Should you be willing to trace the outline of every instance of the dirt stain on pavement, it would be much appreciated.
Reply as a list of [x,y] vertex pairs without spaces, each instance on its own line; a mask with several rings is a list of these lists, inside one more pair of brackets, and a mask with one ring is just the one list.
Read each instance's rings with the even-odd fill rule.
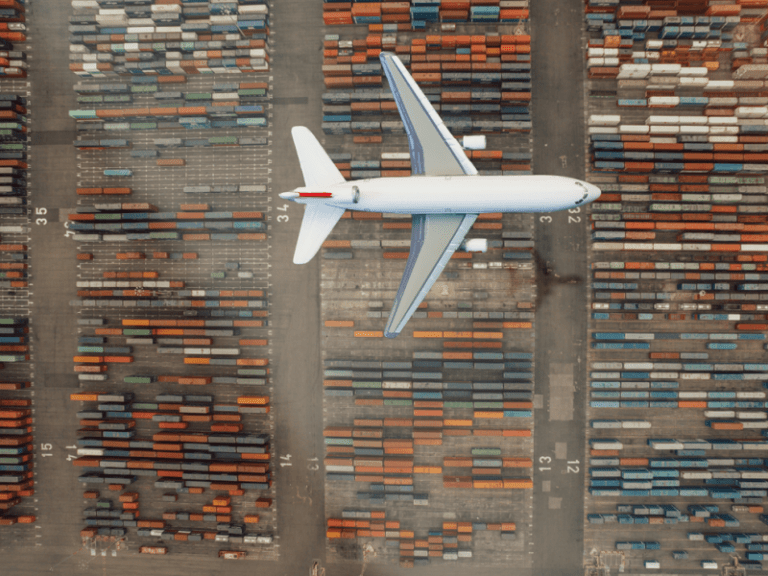
[[551,292],[553,287],[557,285],[576,285],[584,282],[584,278],[576,274],[564,276],[558,275],[555,270],[551,269],[546,261],[541,258],[535,250],[532,252],[534,263],[536,290],[535,306],[538,310],[543,301]]

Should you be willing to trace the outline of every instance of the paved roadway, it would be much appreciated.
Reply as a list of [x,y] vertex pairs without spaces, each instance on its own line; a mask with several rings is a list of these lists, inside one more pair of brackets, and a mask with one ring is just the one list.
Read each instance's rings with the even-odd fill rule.
[[281,574],[305,574],[316,559],[323,563],[325,546],[325,522],[322,460],[324,455],[322,404],[322,379],[319,277],[320,263],[319,257],[304,266],[295,266],[292,261],[304,207],[282,201],[276,194],[304,184],[290,134],[292,126],[305,125],[320,138],[321,97],[324,87],[321,68],[323,28],[317,25],[322,19],[322,3],[299,0],[280,0],[271,7],[272,61],[274,65],[272,147],[272,187],[274,208],[271,212],[271,320],[275,327],[271,338],[273,354],[271,362],[276,367],[272,405],[276,413],[276,441],[273,449],[280,458],[280,468],[276,470],[277,502]]
[[[537,576],[573,575],[580,572],[583,565],[584,444],[586,368],[585,342],[587,325],[586,254],[586,214],[561,212],[536,218],[537,289],[535,367],[534,456],[533,574]],[[582,25],[583,5],[577,0],[542,0],[531,4],[532,43],[533,125],[533,166],[535,173],[561,175],[583,179],[585,169],[584,146],[583,77],[579,71],[583,69]]]

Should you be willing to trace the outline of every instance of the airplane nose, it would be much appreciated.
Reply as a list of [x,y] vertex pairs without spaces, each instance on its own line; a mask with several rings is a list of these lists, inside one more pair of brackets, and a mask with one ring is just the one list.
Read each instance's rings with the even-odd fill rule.
[[290,192],[284,192],[279,194],[280,198],[288,200],[292,200],[298,197],[299,195],[298,193],[293,191],[288,191]]
[[601,191],[598,187],[588,183],[587,186],[588,186],[589,194],[589,202],[591,202],[597,199],[601,196]]

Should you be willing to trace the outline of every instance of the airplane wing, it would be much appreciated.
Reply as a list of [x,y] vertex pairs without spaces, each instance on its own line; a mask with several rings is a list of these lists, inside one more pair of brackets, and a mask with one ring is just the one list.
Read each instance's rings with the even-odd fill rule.
[[384,333],[386,337],[393,338],[397,336],[425,297],[476,219],[477,214],[413,214],[410,252],[406,266]]
[[456,140],[447,129],[439,116],[400,60],[393,53],[381,52],[380,60],[395,100],[408,137],[411,160],[411,171],[413,175],[445,176],[458,175],[476,175],[477,171]]

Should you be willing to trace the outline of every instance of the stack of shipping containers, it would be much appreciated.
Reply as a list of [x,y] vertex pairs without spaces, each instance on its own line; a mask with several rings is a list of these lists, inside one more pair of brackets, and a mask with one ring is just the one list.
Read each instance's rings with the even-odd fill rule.
[[[269,10],[266,1],[145,3],[72,0],[70,68],[76,77],[77,109],[69,112],[79,132],[75,145],[80,163],[75,209],[66,222],[76,244],[81,272],[73,305],[79,312],[78,340],[73,362],[81,390],[70,397],[79,404],[78,471],[87,499],[96,501],[83,510],[83,540],[137,538],[145,554],[166,554],[183,545],[186,552],[218,554],[221,542],[230,544],[236,557],[256,545],[263,559],[276,554],[271,460],[270,363],[268,356],[267,210],[269,138]],[[211,541],[210,547],[181,543]],[[153,547],[159,538],[169,543]]]
[[[532,336],[533,326],[532,219],[526,215],[481,214],[468,237],[487,237],[490,251],[484,255],[458,251],[436,286],[400,336],[383,348],[383,329],[408,251],[411,225],[409,216],[352,212],[341,220],[322,250],[323,285],[326,507],[329,553],[343,555],[349,539],[361,547],[383,543],[402,566],[476,558],[493,563],[519,557],[527,531],[532,488]],[[455,137],[485,135],[487,146],[466,152],[482,174],[531,174],[531,70],[527,1],[492,0],[487,2],[324,2],[326,33],[323,48],[323,129],[325,147],[346,179],[410,176],[411,166],[405,132],[379,61],[380,51],[394,52],[402,60]],[[490,511],[488,504],[502,496],[505,504]],[[515,278],[511,295],[508,288],[508,274]],[[351,277],[361,290],[347,288]],[[366,278],[356,277],[364,266]],[[368,282],[373,276],[387,281]]]
[[0,301],[0,366],[2,370],[0,377],[0,526],[35,523],[30,497],[34,494],[32,419],[32,372],[30,362],[30,339],[28,276],[29,268],[27,245],[29,219],[27,211],[27,133],[29,124],[26,33],[24,0],[15,0],[0,4]]
[[601,199],[592,206],[592,301],[589,417],[591,421],[587,546],[628,551],[628,558],[652,568],[717,568],[736,554],[742,566],[759,570],[768,539],[763,505],[768,488],[765,349],[768,303],[765,256],[768,249],[768,199],[765,174],[768,161],[768,88],[765,83],[768,66],[765,29],[766,2],[648,2],[638,5],[589,1],[585,11],[590,40],[585,52],[591,97],[589,115],[590,179],[604,190]]

